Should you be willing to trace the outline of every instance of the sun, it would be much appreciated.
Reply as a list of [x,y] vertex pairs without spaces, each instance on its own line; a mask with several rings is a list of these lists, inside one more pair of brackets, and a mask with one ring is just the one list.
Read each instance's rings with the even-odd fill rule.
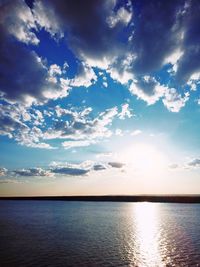
[[133,171],[136,172],[152,174],[157,173],[165,167],[167,161],[165,156],[164,153],[155,146],[150,144],[142,143],[135,143],[137,144],[133,144],[121,151],[121,159],[126,165],[128,169]]

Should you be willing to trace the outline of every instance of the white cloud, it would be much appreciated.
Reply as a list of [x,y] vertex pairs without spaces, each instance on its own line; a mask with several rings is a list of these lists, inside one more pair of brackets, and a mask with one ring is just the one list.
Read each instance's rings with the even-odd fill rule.
[[120,7],[116,13],[113,12],[112,15],[107,18],[107,22],[110,28],[114,28],[116,25],[116,24],[120,22],[126,25],[130,22],[132,15],[132,13],[128,11],[128,10],[123,7],[121,7],[121,9]]
[[62,143],[62,146],[66,149],[68,149],[76,147],[85,147],[96,143],[96,141],[92,140],[75,140],[73,141],[66,141]]
[[107,81],[104,81],[103,84],[103,86],[107,88],[108,86],[108,85]]
[[[90,172],[106,170],[113,169],[111,168],[117,169],[121,169],[125,164],[118,162],[113,161],[105,162],[87,160],[79,163],[59,162],[52,162],[49,166],[48,168],[35,167],[33,168],[25,168],[13,170],[8,170],[4,168],[0,168],[1,173],[2,172],[1,176],[5,176],[5,179],[0,179],[0,183],[16,182],[23,182],[25,181],[18,178],[29,177],[42,177],[40,178],[44,177],[45,179],[50,178],[55,178],[61,176],[83,176],[89,174]],[[9,172],[9,180],[7,177]],[[15,180],[11,179],[15,177]]]
[[163,101],[163,103],[167,108],[169,111],[174,112],[179,112],[181,108],[185,106],[185,104],[189,99],[189,93],[185,93],[185,95],[183,96],[177,92],[175,88],[167,88],[165,91],[164,97],[162,101]]
[[192,75],[191,76],[187,83],[190,87],[190,88],[192,91],[196,91],[198,86],[199,84],[200,86],[200,72],[197,72]]
[[166,87],[161,85],[158,81],[155,80],[155,78],[148,76],[143,76],[143,78],[139,80],[134,80],[131,84],[129,89],[131,93],[135,95],[140,99],[144,100],[149,105],[151,105],[158,101],[164,94],[166,89]]
[[61,107],[57,106],[55,111],[60,120],[56,120],[52,126],[48,130],[43,133],[43,139],[68,139],[61,144],[65,149],[69,149],[75,147],[82,147],[97,143],[100,139],[109,137],[112,135],[112,131],[109,128],[114,118],[117,117],[118,111],[117,107],[115,107],[108,109],[101,113],[95,118],[91,118],[90,114],[92,110],[90,107],[78,112],[61,108]]
[[34,7],[33,11],[34,17],[38,25],[38,27],[43,28],[47,31],[55,38],[59,38],[63,37],[63,34],[60,26],[61,26],[58,21],[54,10],[50,8],[46,8],[46,6],[40,1],[35,1],[34,3]]
[[54,64],[50,65],[49,69],[49,73],[51,77],[53,77],[57,75],[61,75],[62,74],[62,70],[61,70],[60,66],[57,65],[57,64]]
[[18,1],[10,1],[5,4],[2,8],[1,16],[1,20],[9,33],[17,38],[18,40],[27,44],[32,44],[36,45],[40,42],[33,30],[37,30],[37,25],[36,25],[34,17],[31,11],[27,5],[22,1],[16,0]]
[[56,149],[56,147],[52,147],[50,144],[42,142],[41,141],[43,138],[43,133],[41,129],[35,126],[34,126],[31,128],[27,127],[22,129],[21,131],[16,133],[15,136],[15,140],[20,144],[28,147],[46,149]]
[[180,48],[174,51],[168,56],[165,58],[164,63],[165,64],[169,64],[169,63],[173,65],[177,64],[178,60],[180,59],[183,54],[183,50],[182,52]]
[[53,175],[53,173],[51,171],[42,169],[43,168],[32,168],[28,169],[21,169],[13,171],[14,175],[18,176],[33,177],[31,176],[36,177],[36,176],[43,177],[52,177]]
[[79,67],[79,73],[72,79],[67,79],[66,82],[67,84],[68,82],[69,86],[78,87],[82,86],[87,87],[91,86],[93,84],[97,81],[97,77],[93,69],[88,65],[82,62],[82,63]]
[[115,131],[115,135],[119,136],[123,136],[123,131],[120,129],[116,129]]
[[136,136],[141,134],[143,132],[141,130],[137,129],[135,130],[131,133],[132,136]]
[[133,115],[129,107],[129,104],[125,103],[127,104],[124,104],[121,106],[122,108],[121,112],[118,114],[118,117],[123,120],[126,118],[131,118]]

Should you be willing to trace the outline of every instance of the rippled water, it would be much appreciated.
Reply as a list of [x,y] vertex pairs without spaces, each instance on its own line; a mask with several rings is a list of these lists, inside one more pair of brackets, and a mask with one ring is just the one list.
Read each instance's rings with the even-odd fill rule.
[[149,203],[76,202],[54,201],[0,201],[0,266],[20,266],[77,266],[115,266],[150,266],[154,267],[159,266],[200,266],[200,204],[171,204]]

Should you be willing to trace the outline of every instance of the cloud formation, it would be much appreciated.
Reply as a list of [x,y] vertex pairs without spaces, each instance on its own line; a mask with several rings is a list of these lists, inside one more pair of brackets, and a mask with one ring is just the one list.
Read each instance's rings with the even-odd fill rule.
[[[33,9],[38,18],[38,23],[53,35],[57,32],[68,33],[68,37],[69,43],[72,49],[79,58],[85,61],[92,66],[97,66],[105,68],[111,67],[113,72],[117,73],[117,69],[121,69],[121,73],[133,73],[133,76],[147,75],[162,68],[167,62],[172,64],[176,63],[173,60],[169,61],[178,49],[182,52],[176,62],[177,67],[175,75],[176,79],[179,83],[186,82],[194,72],[200,69],[199,60],[199,41],[197,37],[199,34],[199,10],[200,6],[198,1],[183,1],[185,0],[164,2],[152,1],[141,1],[140,6],[138,1],[129,1],[121,3],[118,1],[89,1],[82,3],[82,1],[60,1],[52,2],[47,0],[45,1],[36,1]],[[119,40],[120,33],[124,37],[123,42]],[[47,18],[52,15],[52,24]],[[148,90],[151,94],[151,89],[145,87],[144,91]],[[151,21],[147,24],[147,18]],[[122,34],[126,31],[127,34]]]
[[[139,5],[139,1],[95,1],[89,0],[85,2],[79,0],[73,1],[65,1],[61,0],[55,1],[44,0],[44,1],[37,0],[33,2],[32,9],[24,2],[17,0],[13,1],[4,1],[1,5],[1,35],[0,50],[2,61],[0,70],[1,78],[0,89],[4,97],[11,101],[41,102],[50,99],[67,96],[70,87],[79,86],[89,86],[98,80],[92,67],[99,67],[108,71],[113,78],[125,84],[129,79],[133,81],[130,91],[150,104],[155,103],[162,95],[161,89],[151,76],[152,72],[159,71],[166,64],[176,65],[173,79],[180,85],[184,85],[192,75],[200,70],[199,55],[200,48],[199,41],[199,13],[200,5],[198,1],[187,1],[183,0],[175,1],[143,1]],[[56,66],[56,63],[50,66],[33,51],[24,45],[40,45],[40,40],[37,34],[41,29],[45,29],[56,41],[67,37],[68,44],[81,63],[78,75],[71,79],[64,78],[61,68],[57,65],[57,72],[52,73],[52,66]],[[177,50],[181,51],[174,62],[174,56]],[[14,79],[8,79],[11,71]],[[148,81],[143,78],[149,74]],[[146,19],[150,18],[149,24]]]
[[124,165],[124,163],[116,162],[110,162],[108,163],[111,167],[116,168],[122,168]]
[[[12,1],[6,0],[0,3],[0,56],[1,60],[0,73],[0,116],[0,134],[15,139],[18,143],[29,147],[51,149],[56,148],[49,144],[52,139],[63,139],[61,146],[66,149],[74,147],[83,147],[95,144],[102,138],[110,137],[113,133],[110,126],[115,118],[123,120],[132,117],[133,113],[128,102],[109,108],[97,112],[90,107],[77,112],[73,107],[59,106],[57,101],[61,98],[69,97],[72,90],[77,87],[87,88],[98,82],[100,72],[105,75],[102,81],[109,91],[109,80],[116,81],[124,85],[124,89],[130,92],[132,96],[145,101],[148,105],[152,105],[159,101],[171,112],[178,112],[185,106],[193,91],[197,90],[200,80],[200,41],[199,19],[200,4],[198,0],[157,1],[151,0],[137,1],[89,0],[85,1],[77,0],[62,1],[36,0],[28,5],[26,1],[16,0]],[[43,41],[43,33],[49,33],[48,37],[58,48],[62,41],[65,45],[62,51],[63,61],[62,65],[47,58],[39,56],[40,46]],[[67,63],[67,48],[73,55],[74,67]],[[121,135],[120,130],[116,130],[116,135]],[[168,80],[168,82],[162,80],[161,76]],[[46,107],[48,103],[52,108]]]
[[32,168],[28,169],[24,169],[18,170],[13,171],[14,175],[19,176],[32,177],[33,175],[33,177],[37,176],[42,177],[51,177],[52,175],[50,171],[42,169],[43,168]]
[[108,128],[112,123],[113,119],[118,115],[118,111],[117,107],[113,107],[102,112],[95,118],[91,119],[90,115],[91,109],[87,108],[80,112],[72,111],[58,107],[57,107],[56,111],[59,117],[65,116],[66,120],[60,120],[55,122],[52,127],[49,128],[44,134],[44,139],[53,139],[57,138],[62,139],[70,139],[62,143],[63,147],[67,149],[74,147],[81,147],[96,143],[99,139],[104,138],[110,137],[112,135],[112,131]]
[[[118,42],[119,34],[129,22],[131,17],[131,7],[127,4],[114,13],[115,1],[93,1],[89,0],[84,2],[79,0],[73,1],[61,1],[63,0],[53,1],[46,0],[44,1],[35,1],[33,12],[37,16],[39,25],[43,27],[53,35],[60,30],[63,34],[68,33],[68,41],[75,54],[81,59],[95,66],[106,66],[111,59],[111,62],[116,53],[120,52],[123,43]],[[51,16],[52,20],[48,20]]]
[[[111,169],[118,169],[122,168],[125,164],[118,162],[102,162],[84,161],[80,163],[60,163],[54,162],[47,168],[35,167],[37,168],[27,168],[12,170],[8,170],[2,167],[0,169],[0,176],[5,177],[4,179],[1,179],[2,183],[17,182],[22,180],[18,180],[18,178],[28,177],[33,178],[31,177],[46,178],[55,178],[61,176],[84,176],[92,172],[105,171]],[[9,179],[5,178],[9,175]]]
[[200,158],[194,158],[194,159],[189,162],[188,161],[188,166],[191,167],[200,167]]

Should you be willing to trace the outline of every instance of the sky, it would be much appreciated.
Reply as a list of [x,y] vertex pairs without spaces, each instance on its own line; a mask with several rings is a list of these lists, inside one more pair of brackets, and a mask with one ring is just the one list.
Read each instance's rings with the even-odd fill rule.
[[199,122],[200,110],[200,2],[196,0],[175,0],[171,1],[147,0],[56,0],[0,0],[0,196],[70,195],[181,194],[200,194],[200,126]]

